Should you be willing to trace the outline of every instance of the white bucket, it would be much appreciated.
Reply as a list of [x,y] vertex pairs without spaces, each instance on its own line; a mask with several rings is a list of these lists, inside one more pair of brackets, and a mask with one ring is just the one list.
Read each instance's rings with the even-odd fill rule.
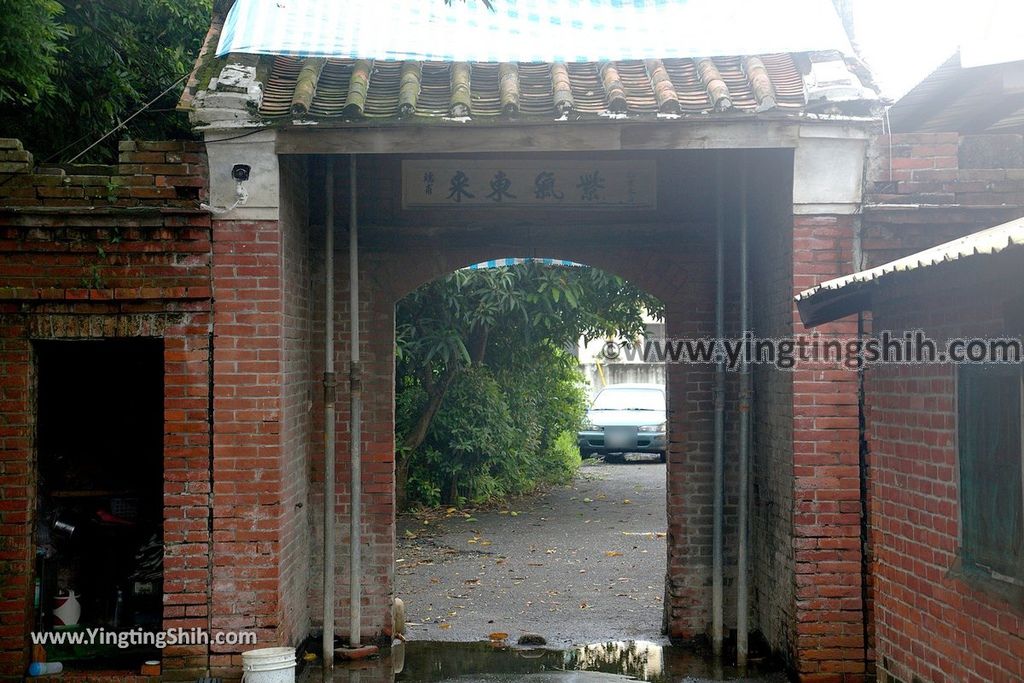
[[243,667],[243,680],[247,683],[294,683],[296,662],[294,647],[274,647],[251,650],[242,653]]

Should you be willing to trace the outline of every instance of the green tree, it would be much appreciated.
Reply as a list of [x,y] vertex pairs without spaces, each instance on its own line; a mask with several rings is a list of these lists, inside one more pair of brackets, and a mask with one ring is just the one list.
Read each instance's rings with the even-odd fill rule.
[[19,105],[30,105],[55,90],[51,75],[55,72],[67,33],[59,20],[64,8],[55,0],[0,0],[0,16],[4,16],[0,31],[0,106]]
[[[57,160],[64,160],[127,119],[130,115],[188,73],[210,22],[211,0],[0,0],[4,21],[0,41],[0,130],[4,135],[18,137],[41,158],[48,158],[66,149]],[[83,160],[109,163],[116,158],[116,139],[127,136],[155,139],[191,137],[186,115],[173,111],[182,88],[174,87],[145,113],[132,120],[123,132],[96,148]]]
[[[527,368],[539,358],[575,344],[580,337],[594,338],[608,335],[632,338],[643,332],[643,311],[661,312],[660,302],[618,277],[596,269],[533,264],[482,270],[461,270],[427,284],[405,297],[396,308],[398,402],[397,496],[402,504],[411,460],[424,443],[449,390],[460,373],[473,366],[489,365],[498,377],[509,381],[508,369]],[[552,442],[559,434],[546,435]]]

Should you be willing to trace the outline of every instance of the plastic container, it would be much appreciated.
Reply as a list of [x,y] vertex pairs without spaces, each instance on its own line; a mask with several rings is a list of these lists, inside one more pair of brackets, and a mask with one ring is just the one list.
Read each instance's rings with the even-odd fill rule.
[[242,680],[246,683],[294,683],[296,663],[295,648],[291,647],[275,647],[251,650],[242,653],[243,669],[243,676]]
[[59,662],[34,662],[29,665],[28,672],[29,676],[40,676],[61,673],[63,669],[63,665]]

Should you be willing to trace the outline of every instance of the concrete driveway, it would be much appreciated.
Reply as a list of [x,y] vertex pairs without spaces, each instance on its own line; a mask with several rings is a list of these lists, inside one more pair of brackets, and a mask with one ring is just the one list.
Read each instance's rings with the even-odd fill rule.
[[587,461],[572,484],[489,511],[452,511],[421,515],[402,515],[398,521],[396,595],[406,602],[409,639],[415,640],[476,641],[495,631],[508,633],[513,642],[523,633],[541,634],[551,646],[634,639],[662,642],[661,632],[666,554],[665,466],[654,460],[634,460],[645,456],[633,456],[624,464]]

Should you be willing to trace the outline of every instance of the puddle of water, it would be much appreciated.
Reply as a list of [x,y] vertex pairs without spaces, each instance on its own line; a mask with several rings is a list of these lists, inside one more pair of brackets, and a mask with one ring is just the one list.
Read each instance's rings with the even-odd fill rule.
[[[487,642],[472,643],[412,641],[394,647],[379,660],[351,666],[336,665],[333,683],[356,681],[363,683],[460,682],[501,683],[525,680],[529,683],[555,683],[643,681],[650,683],[702,683],[708,681],[747,681],[765,683],[785,683],[787,679],[780,666],[772,662],[757,661],[744,674],[734,668],[716,663],[690,649],[643,641],[623,641],[594,644],[563,650],[499,647]],[[315,674],[308,679],[314,683],[320,679]]]

